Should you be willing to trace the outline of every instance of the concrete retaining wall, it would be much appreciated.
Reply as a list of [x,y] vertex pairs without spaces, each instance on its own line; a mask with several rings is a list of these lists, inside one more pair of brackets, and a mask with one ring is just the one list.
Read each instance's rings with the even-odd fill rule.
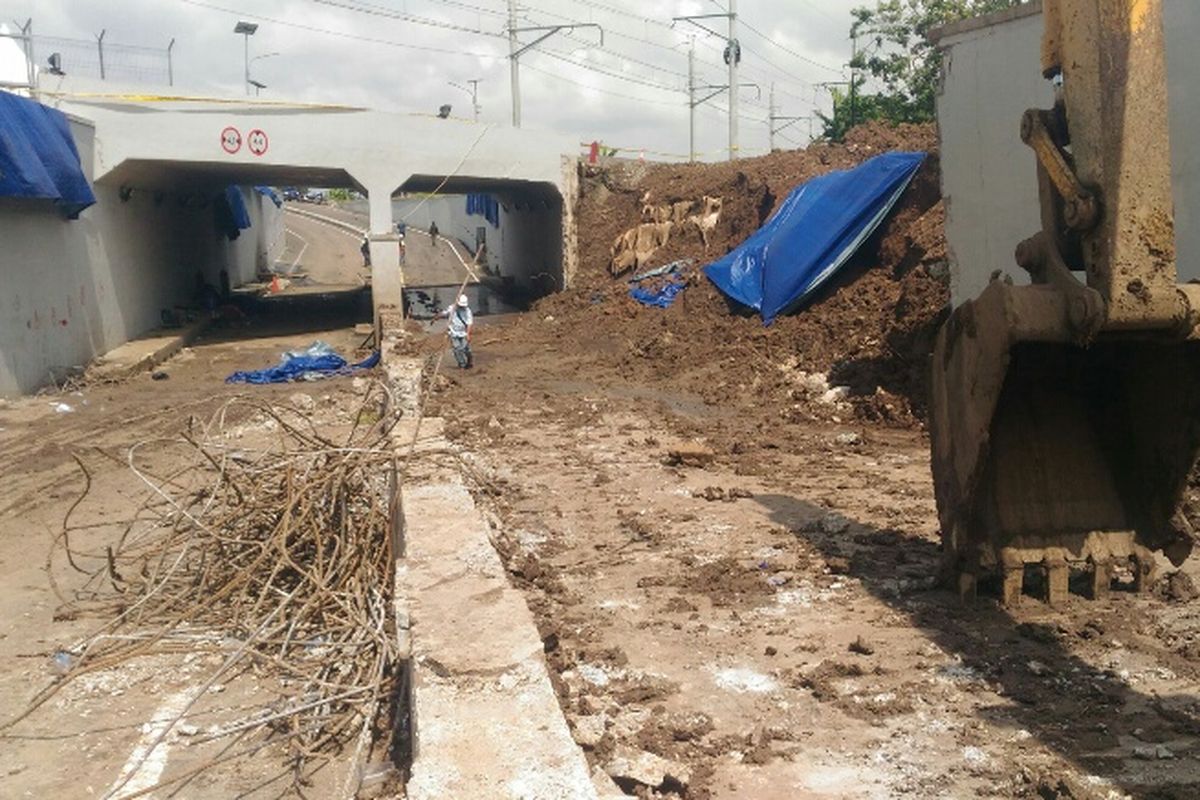
[[[43,202],[7,200],[0,204],[0,268],[5,290],[0,295],[0,397],[27,393],[160,324],[162,309],[190,302],[195,295],[197,271],[217,286],[221,269],[227,269],[234,284],[254,278],[259,248],[259,231],[271,227],[277,210],[268,200],[266,211],[253,190],[244,190],[253,226],[232,243],[215,230],[212,206],[193,202],[183,206],[177,196],[135,191],[123,202],[119,185],[95,184],[97,203],[72,222],[63,219],[52,205]],[[86,174],[90,174],[95,144],[91,126],[78,120],[71,122]]]

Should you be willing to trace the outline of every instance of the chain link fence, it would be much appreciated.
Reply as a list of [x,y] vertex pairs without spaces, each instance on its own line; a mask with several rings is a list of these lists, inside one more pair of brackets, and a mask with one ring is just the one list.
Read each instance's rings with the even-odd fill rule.
[[51,36],[18,31],[6,36],[28,53],[41,75],[62,74],[125,83],[163,85],[174,85],[173,57],[174,39],[165,47],[153,47],[115,43],[107,40],[104,33],[90,40]]

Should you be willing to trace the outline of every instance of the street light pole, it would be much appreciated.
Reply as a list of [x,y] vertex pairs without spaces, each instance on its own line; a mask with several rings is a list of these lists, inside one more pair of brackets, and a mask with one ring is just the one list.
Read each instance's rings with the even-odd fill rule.
[[258,28],[258,24],[243,21],[239,21],[235,26],[234,30],[235,34],[240,34],[244,36],[244,86],[246,96],[250,96],[250,88],[251,88],[249,67],[250,63],[249,52],[249,37],[255,34]]
[[465,81],[471,85],[469,89],[462,85],[452,81],[447,84],[453,87],[457,88],[469,94],[472,99],[473,116],[475,122],[479,122],[479,115],[480,107],[477,101],[477,88],[482,79],[469,79]]

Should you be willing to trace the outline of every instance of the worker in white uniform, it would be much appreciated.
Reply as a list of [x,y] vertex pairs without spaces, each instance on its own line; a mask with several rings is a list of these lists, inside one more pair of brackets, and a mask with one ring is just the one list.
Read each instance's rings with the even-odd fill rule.
[[463,369],[468,369],[472,367],[472,354],[470,348],[470,338],[473,325],[473,314],[470,308],[468,296],[463,294],[458,297],[456,304],[450,306],[437,316],[448,319],[448,333],[455,359],[459,367]]

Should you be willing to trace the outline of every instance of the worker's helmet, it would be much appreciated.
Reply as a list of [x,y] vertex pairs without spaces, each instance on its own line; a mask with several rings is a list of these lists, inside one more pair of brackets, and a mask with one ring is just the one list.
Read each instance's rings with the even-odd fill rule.
[[469,307],[469,300],[467,295],[463,294],[458,297],[457,305],[461,307]]

